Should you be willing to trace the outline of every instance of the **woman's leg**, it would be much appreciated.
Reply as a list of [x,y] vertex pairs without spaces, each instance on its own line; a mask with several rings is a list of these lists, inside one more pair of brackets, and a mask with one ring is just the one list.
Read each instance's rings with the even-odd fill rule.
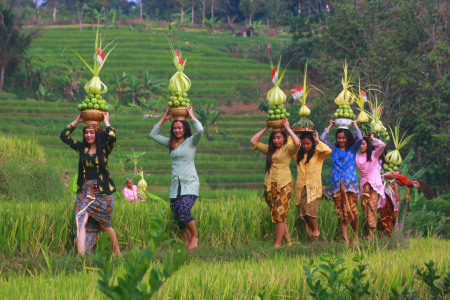
[[81,255],[84,255],[85,253],[86,241],[86,225],[89,217],[90,216],[86,213],[83,219],[82,225],[81,225],[78,236],[76,239],[77,252]]
[[285,234],[285,223],[275,223],[276,239],[275,243],[274,248],[279,248],[281,247],[281,243],[283,238]]
[[195,222],[194,220],[190,221],[185,223],[186,227],[189,232],[191,237],[190,242],[187,248],[187,250],[192,250],[196,248],[198,244],[198,237]]
[[109,239],[112,245],[112,248],[113,254],[119,254],[121,253],[119,248],[118,241],[116,234],[113,228],[111,227],[106,227],[100,224],[99,226],[101,231],[106,232],[109,234]]
[[358,226],[358,220],[356,217],[356,220],[352,222],[351,223],[352,228],[354,232],[354,238],[352,243],[355,245],[359,245],[359,241]]
[[306,225],[307,223],[307,228],[309,227],[310,232],[313,237],[319,237],[320,235],[320,233],[317,226],[317,221],[315,217],[311,217],[311,216],[306,215],[304,216],[305,220]]
[[291,247],[292,246],[292,242],[291,244],[290,239],[287,225],[286,223],[282,223],[284,224],[284,233],[283,237],[288,247]]
[[181,228],[181,236],[183,240],[186,245],[186,250],[192,250],[196,248],[198,244],[198,235],[194,218],[191,213],[193,207],[198,196],[192,195],[183,195],[178,197],[178,199],[171,204],[172,209],[179,220],[179,224]]
[[184,228],[180,229],[181,235],[181,237],[186,246],[189,246],[191,239],[191,234],[187,227],[185,226]]
[[345,243],[348,245],[349,245],[348,234],[347,228],[347,224],[343,221],[340,221],[340,226],[344,239]]
[[373,189],[369,183],[366,183],[363,188],[364,192],[361,201],[364,206],[364,210],[366,214],[367,219],[366,223],[367,231],[367,236],[364,238],[372,242],[373,238],[373,230],[375,229],[377,220],[377,212],[376,207],[378,202],[379,196],[377,192]]

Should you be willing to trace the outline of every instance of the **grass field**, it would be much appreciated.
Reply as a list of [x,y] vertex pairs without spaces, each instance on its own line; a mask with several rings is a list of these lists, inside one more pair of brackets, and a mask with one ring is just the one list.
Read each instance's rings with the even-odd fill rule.
[[[416,268],[431,260],[435,261],[439,274],[449,271],[449,241],[432,238],[406,239],[400,232],[390,239],[376,239],[372,245],[361,240],[361,247],[348,248],[343,244],[333,203],[328,200],[321,201],[318,222],[321,235],[314,243],[310,242],[293,203],[289,215],[288,225],[294,247],[273,251],[274,227],[262,195],[266,159],[260,153],[252,152],[249,138],[264,125],[265,115],[246,115],[237,113],[233,115],[222,115],[217,122],[221,134],[211,130],[212,140],[202,139],[196,155],[196,165],[201,184],[201,192],[193,211],[198,228],[200,241],[198,249],[188,254],[186,262],[177,273],[164,284],[157,299],[252,299],[258,295],[263,299],[310,299],[303,267],[311,260],[317,264],[322,253],[331,253],[335,257],[341,255],[345,260],[345,277],[349,278],[355,265],[354,255],[364,255],[372,299],[387,299],[393,288],[400,290],[407,286],[417,291],[421,299],[428,297],[423,283],[415,279]],[[75,103],[38,101],[0,98],[0,153],[7,153],[9,157],[0,157],[0,179],[5,179],[0,188],[0,299],[104,299],[96,285],[96,268],[90,257],[83,259],[75,254],[73,239],[73,195],[62,186],[64,171],[73,176],[77,171],[78,155],[59,140],[59,132],[78,115]],[[168,151],[149,139],[149,132],[158,119],[144,118],[143,114],[156,113],[123,107],[118,115],[112,114],[111,123],[117,131],[118,143],[110,158],[109,167],[118,189],[115,198],[113,225],[117,232],[120,246],[126,259],[134,247],[145,248],[152,235],[148,227],[149,215],[160,211],[168,222],[165,231],[174,239],[178,232],[166,202],[147,202],[132,204],[125,201],[120,191],[125,185],[125,178],[130,176],[137,180],[133,173],[134,164],[125,160],[131,149],[147,152],[137,165],[144,170],[150,191],[168,201],[171,169]],[[181,32],[174,44],[181,47],[190,64],[185,71],[193,79],[192,99],[203,99],[204,103],[251,102],[258,98],[240,99],[241,95],[256,95],[260,80],[269,81],[270,69],[252,58],[254,52],[260,51],[265,38],[239,39],[223,34],[213,35],[195,32]],[[147,69],[159,77],[168,78],[175,71],[163,49],[167,49],[166,31],[157,29],[151,32],[107,31],[108,37],[120,39],[102,75],[105,83],[111,85],[114,71],[140,74]],[[44,28],[33,46],[47,60],[61,65],[74,56],[68,48],[61,57],[64,47],[73,47],[86,57],[92,44],[93,30],[80,31],[74,28]],[[322,174],[326,186],[331,172],[331,161],[327,159]],[[165,246],[159,250],[155,264],[159,264],[173,246]],[[280,50],[287,42],[282,39],[271,39],[274,49]],[[120,257],[114,260],[117,272],[123,272]],[[73,133],[74,138],[81,139],[81,129]],[[169,134],[167,124],[162,131],[163,136]],[[293,163],[291,168],[295,180],[296,170]],[[6,174],[13,176],[14,182],[8,181]],[[295,79],[297,75],[291,72],[288,78]],[[365,219],[360,218],[361,228]]]

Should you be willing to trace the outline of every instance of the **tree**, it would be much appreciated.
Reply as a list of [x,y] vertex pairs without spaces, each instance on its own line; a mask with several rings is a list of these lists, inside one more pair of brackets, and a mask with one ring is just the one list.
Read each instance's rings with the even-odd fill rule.
[[[0,2],[0,93],[3,92],[3,87],[5,75],[5,71],[7,67],[12,72],[23,58],[25,52],[31,44],[32,40],[37,34],[38,30],[33,30],[27,34],[22,32],[23,20],[22,16],[18,16],[11,6],[7,7],[4,2]],[[8,74],[11,74],[9,71]]]
[[201,105],[198,105],[195,111],[197,113],[199,121],[200,121],[204,129],[205,136],[209,141],[210,139],[209,132],[209,128],[211,127],[215,127],[217,131],[217,124],[214,123],[218,120],[218,119],[220,115],[220,112],[223,107],[218,108],[214,109],[212,104],[210,104],[206,106],[204,106],[200,104]]
[[185,0],[170,0],[170,3],[176,7],[178,7],[180,9],[181,17],[181,21],[185,20],[184,19],[184,6],[185,6],[187,1]]

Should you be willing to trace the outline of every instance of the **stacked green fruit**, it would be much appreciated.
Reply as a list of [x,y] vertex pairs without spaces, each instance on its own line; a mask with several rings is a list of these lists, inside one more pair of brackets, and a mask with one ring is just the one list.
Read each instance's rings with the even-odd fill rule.
[[286,109],[283,104],[279,104],[279,105],[270,106],[267,117],[268,120],[277,120],[290,117],[290,113],[287,112]]
[[385,130],[380,132],[375,133],[375,137],[383,141],[384,142],[388,142],[390,139],[390,137],[387,131]]
[[383,168],[382,172],[383,174],[385,173],[394,172],[392,171],[397,171],[399,170],[398,166],[392,163],[387,163],[387,162],[383,164]]
[[108,112],[110,108],[108,104],[102,97],[100,94],[88,94],[82,103],[78,104],[78,111],[82,111],[86,109],[95,109],[103,111]]
[[349,105],[347,105],[343,104],[345,105],[340,105],[336,111],[333,116],[335,119],[340,118],[344,118],[356,120],[356,116]]
[[170,98],[168,102],[168,106],[172,108],[173,107],[177,107],[181,106],[185,107],[190,105],[190,100],[188,97],[187,99],[188,95],[186,92],[172,92],[172,96]]

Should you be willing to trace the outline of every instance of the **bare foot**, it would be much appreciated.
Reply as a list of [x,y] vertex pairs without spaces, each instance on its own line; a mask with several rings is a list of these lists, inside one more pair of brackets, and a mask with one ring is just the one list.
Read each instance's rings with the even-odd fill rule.
[[197,236],[193,236],[191,239],[191,240],[188,247],[187,246],[187,250],[192,250],[196,248],[198,244],[198,238]]
[[315,237],[316,238],[320,236],[320,232],[317,230],[318,231],[313,231],[313,235],[312,233],[313,237]]
[[373,240],[373,236],[371,235],[372,236],[367,236],[363,238],[369,242],[372,242]]
[[355,237],[352,242],[352,246],[353,245],[359,246],[359,241],[357,237]]
[[288,242],[287,244],[287,248],[288,246],[289,248],[293,246],[293,243],[292,242]]
[[281,245],[277,244],[275,244],[274,247],[274,249],[280,249],[281,247]]

